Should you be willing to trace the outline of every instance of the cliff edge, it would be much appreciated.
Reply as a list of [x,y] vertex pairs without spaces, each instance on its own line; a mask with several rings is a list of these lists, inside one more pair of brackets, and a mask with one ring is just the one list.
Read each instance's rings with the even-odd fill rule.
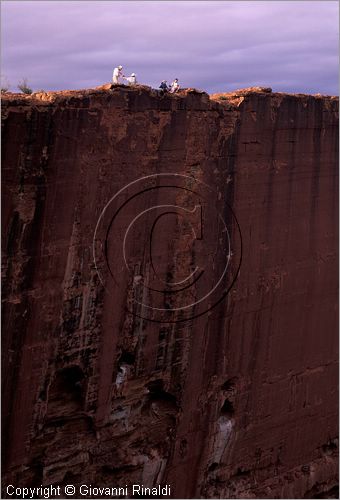
[[[274,93],[263,87],[210,96],[194,89],[163,96],[150,88],[104,88],[23,95],[6,93],[2,98],[3,232],[3,448],[3,499],[8,484],[19,486],[89,484],[94,486],[171,485],[170,498],[306,498],[335,497],[338,480],[337,321],[338,99],[334,97]],[[151,279],[167,281],[165,290],[140,285]],[[183,282],[206,264],[210,269],[191,280],[188,288]],[[163,210],[155,223],[151,209]]]

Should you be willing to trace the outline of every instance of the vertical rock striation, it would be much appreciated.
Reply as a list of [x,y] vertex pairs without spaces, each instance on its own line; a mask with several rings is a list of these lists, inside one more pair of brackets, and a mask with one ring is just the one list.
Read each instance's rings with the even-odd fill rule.
[[[114,91],[98,90],[41,94],[30,96],[8,95],[3,98],[3,390],[3,483],[21,486],[80,484],[110,486],[170,484],[172,498],[229,498],[242,497],[311,498],[324,494],[332,495],[337,484],[337,216],[338,100],[334,97],[278,94],[259,88],[212,96],[190,90],[179,95],[160,97],[154,90],[117,87]],[[140,177],[171,172],[192,177],[214,188],[217,199],[225,200],[236,216],[242,234],[242,264],[238,278],[226,298],[206,314],[184,322],[153,322],[128,313],[144,257],[139,257],[147,222],[141,222],[139,236],[129,244],[137,258],[133,275],[122,276],[122,285],[106,292],[93,259],[92,246],[97,222],[107,202],[123,187]],[[166,271],[178,275],[194,257],[176,223],[171,219],[156,232],[160,255],[174,266]],[[232,251],[231,268],[235,275],[241,248],[236,243],[237,224],[229,218]],[[218,250],[214,259],[216,274],[224,263],[227,255]],[[167,196],[150,194],[151,202],[163,202]],[[114,267],[115,249],[111,241],[110,258]]]

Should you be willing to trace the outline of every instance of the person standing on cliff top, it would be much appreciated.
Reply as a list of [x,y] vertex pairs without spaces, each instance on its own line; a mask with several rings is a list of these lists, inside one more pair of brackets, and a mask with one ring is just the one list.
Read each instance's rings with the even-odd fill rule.
[[120,78],[124,78],[124,75],[122,73],[123,68],[120,64],[118,67],[114,68],[113,75],[113,84],[117,84],[121,83],[119,81]]
[[178,78],[174,78],[176,79],[171,83],[170,93],[177,93],[179,91],[180,87],[179,83],[178,82]]

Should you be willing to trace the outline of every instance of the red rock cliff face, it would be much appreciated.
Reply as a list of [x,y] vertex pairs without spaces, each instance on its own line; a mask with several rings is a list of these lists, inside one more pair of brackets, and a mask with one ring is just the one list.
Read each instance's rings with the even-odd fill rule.
[[[172,498],[297,497],[313,498],[321,494],[333,495],[337,484],[337,185],[337,99],[330,97],[276,94],[260,89],[212,97],[192,91],[175,96],[160,97],[153,90],[118,88],[113,91],[102,90],[5,97],[3,101],[3,389],[3,485],[32,486],[41,484],[110,486],[170,484]],[[215,297],[207,300],[206,309],[194,305],[190,314],[174,311],[192,295],[196,301],[202,289],[218,276],[227,259],[226,246],[215,220],[204,220],[204,235],[220,236],[221,246],[208,249],[204,259],[213,262],[209,274],[180,296],[165,296],[161,307],[150,291],[151,314],[135,301],[148,258],[143,241],[151,219],[141,219],[136,235],[127,242],[133,270],[122,274],[116,243],[130,218],[154,205],[171,205],[173,196],[159,188],[161,176],[150,179],[150,196],[129,207],[118,221],[114,233],[96,242],[96,226],[106,205],[121,188],[141,177],[166,173],[185,175],[186,188],[193,185],[188,177],[212,188],[206,195],[204,211],[216,205],[227,221],[231,260],[224,279],[226,295],[214,308]],[[178,217],[169,217],[157,226],[154,240],[160,274],[184,279],[194,260],[201,264],[202,256],[192,250],[192,232],[183,230]],[[176,186],[175,198],[192,216],[191,227],[202,229],[190,194]],[[118,283],[94,259],[98,244]],[[134,183],[127,191],[134,196]],[[106,219],[104,229],[112,223]]]

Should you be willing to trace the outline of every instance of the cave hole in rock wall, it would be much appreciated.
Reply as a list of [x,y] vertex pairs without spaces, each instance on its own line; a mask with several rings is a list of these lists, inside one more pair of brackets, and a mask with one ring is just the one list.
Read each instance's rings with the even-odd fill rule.
[[175,396],[164,390],[164,385],[163,380],[160,379],[147,383],[146,385],[148,392],[145,398],[143,406],[143,412],[152,414],[157,415],[157,418],[164,418],[173,424],[172,420],[177,413],[179,408],[177,400]]
[[175,396],[164,390],[164,384],[162,380],[161,379],[157,379],[157,380],[151,382],[146,385],[147,388],[149,392],[148,397],[149,401],[162,401],[167,402],[175,407],[177,407],[177,401]]
[[132,352],[128,352],[130,351],[123,350],[119,358],[118,363],[119,366],[124,364],[129,365],[134,365],[135,361],[135,354]]
[[236,386],[237,380],[235,377],[225,381],[221,388],[223,392],[224,396],[224,401],[220,411],[221,416],[231,419],[235,413],[234,404],[235,397],[236,393]]
[[55,375],[49,390],[47,418],[58,417],[62,417],[76,412],[82,410],[84,387],[84,374],[81,368],[77,366],[71,366],[58,371]]
[[229,418],[230,418],[233,416],[234,412],[234,407],[232,403],[229,399],[225,399],[225,400],[221,408],[221,415],[223,415]]

